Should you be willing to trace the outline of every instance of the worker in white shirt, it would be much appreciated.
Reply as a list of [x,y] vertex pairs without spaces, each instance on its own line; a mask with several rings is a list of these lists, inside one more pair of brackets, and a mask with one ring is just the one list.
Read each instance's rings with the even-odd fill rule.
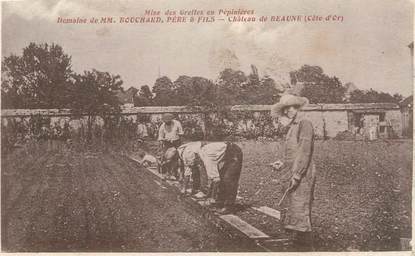
[[[239,180],[242,167],[242,151],[239,146],[233,143],[223,142],[218,142],[206,143],[198,141],[184,144],[177,149],[177,154],[171,154],[163,160],[162,166],[175,166],[177,169],[177,164],[172,163],[179,163],[184,170],[184,181],[193,180],[193,189],[192,193],[196,193],[195,197],[200,198],[205,197],[212,198],[215,202],[213,205],[219,208],[219,212],[223,214],[228,213],[233,211],[233,207],[235,203],[239,184]],[[207,182],[203,182],[199,179],[204,175],[200,175],[203,170],[207,177]],[[204,184],[198,188],[199,183]],[[199,188],[201,191],[197,191]]]
[[182,126],[180,122],[174,119],[173,115],[169,113],[165,113],[167,114],[163,114],[162,119],[163,122],[159,128],[159,133],[158,140],[160,143],[161,148],[165,149],[165,150],[171,147],[175,147],[176,148],[180,146],[181,142],[181,136],[183,136],[184,132]]

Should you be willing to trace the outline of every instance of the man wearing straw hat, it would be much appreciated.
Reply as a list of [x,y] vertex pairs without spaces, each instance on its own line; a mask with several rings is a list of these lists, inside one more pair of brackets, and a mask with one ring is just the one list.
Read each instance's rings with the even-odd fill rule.
[[289,180],[282,180],[286,185],[286,192],[284,196],[285,201],[288,205],[288,209],[284,221],[284,228],[293,236],[295,249],[298,250],[308,250],[312,249],[311,205],[312,205],[316,174],[316,170],[312,160],[314,145],[314,130],[311,122],[300,116],[299,109],[308,103],[308,98],[287,94],[282,96],[279,102],[271,107],[271,115],[279,120],[284,125],[288,126],[288,131],[286,135],[284,158],[282,161],[282,165],[277,167],[281,173],[281,177],[285,177]]

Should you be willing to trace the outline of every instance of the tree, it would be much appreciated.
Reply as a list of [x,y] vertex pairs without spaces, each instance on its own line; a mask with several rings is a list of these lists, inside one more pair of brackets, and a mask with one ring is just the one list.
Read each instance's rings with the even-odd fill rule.
[[211,107],[217,105],[216,92],[216,85],[211,81],[207,79],[202,77],[198,77],[180,76],[174,83],[175,91],[178,98],[178,102],[180,102],[180,105],[194,106],[198,106]]
[[71,97],[68,93],[72,84],[72,80],[71,57],[64,53],[62,47],[56,44],[51,45],[30,43],[28,47],[24,48],[22,56],[12,55],[3,59],[2,64],[2,108],[63,108],[68,106],[71,101]]
[[240,95],[243,104],[272,104],[276,102],[279,95],[282,91],[278,90],[276,84],[274,80],[268,76],[261,78],[259,76],[257,69],[254,65],[251,65],[252,72],[248,75],[246,83],[242,83],[242,91]]
[[159,106],[169,106],[176,105],[177,101],[175,91],[174,85],[168,77],[164,76],[159,78],[158,78],[155,83],[152,91],[155,95],[153,99],[154,105]]
[[74,114],[79,115],[87,115],[88,119],[87,142],[91,141],[92,137],[92,126],[95,116],[101,116],[105,120],[110,114],[119,113],[121,104],[116,95],[117,91],[121,90],[122,81],[119,75],[113,75],[107,72],[102,72],[94,69],[91,71],[86,71],[81,75],[74,75],[75,82],[71,92],[72,100],[70,106]]
[[278,95],[284,91],[277,88],[276,82],[271,78],[267,76],[264,77],[260,79],[261,86],[257,92],[258,97],[257,95],[258,100],[255,101],[255,104],[275,104],[278,100],[280,96]]
[[[221,110],[220,102],[217,101],[217,92],[216,90],[217,86],[211,81],[207,79],[202,77],[197,77],[181,76],[174,82],[175,92],[178,98],[180,105],[191,106],[199,106],[203,108],[204,112],[201,113],[204,125],[200,126],[192,122],[186,124],[196,131],[199,129],[201,135],[207,136],[208,134],[203,128],[210,130],[211,123],[210,122],[209,113],[216,112]],[[197,139],[202,139],[201,137]]]
[[318,66],[303,65],[299,70],[292,71],[290,72],[291,84],[296,84],[299,82],[310,84],[318,84],[327,79],[330,78],[326,75],[325,75],[322,68]]
[[75,80],[72,92],[73,97],[70,106],[73,111],[81,114],[102,115],[100,114],[115,112],[119,110],[120,102],[116,96],[116,92],[121,89],[122,81],[120,75],[113,75],[107,72],[102,72],[94,69],[91,71],[86,71],[81,75],[74,75]]
[[402,95],[396,93],[392,95],[388,93],[380,92],[379,92],[372,89],[366,91],[364,90],[355,90],[350,93],[350,102],[353,103],[374,103],[378,102],[387,103],[398,103],[403,99]]
[[138,94],[135,98],[134,101],[134,105],[137,106],[151,106],[153,102],[153,94],[150,89],[148,85],[145,85],[141,86]]
[[239,89],[240,91],[238,100],[240,101],[239,104],[256,104],[258,99],[256,97],[259,90],[261,86],[260,84],[260,80],[257,69],[254,65],[251,65],[251,69],[252,71],[246,78],[246,80],[241,83]]
[[139,92],[139,96],[140,96],[149,100],[151,100],[153,97],[153,95],[148,85],[143,85],[145,86],[141,86]]
[[257,68],[253,65],[251,65],[252,72],[247,76],[241,71],[237,71],[230,69],[225,69],[220,73],[218,81],[217,98],[223,103],[227,105],[246,104],[272,104],[276,102],[279,96],[282,91],[277,89],[275,81],[271,78],[267,76],[261,78],[258,73]]
[[218,88],[218,102],[229,105],[243,104],[242,97],[242,91],[241,89],[244,83],[246,83],[248,78],[246,76],[243,71],[236,71],[228,68],[220,72],[219,78],[217,82]]
[[300,95],[306,97],[310,100],[310,103],[339,103],[344,102],[346,89],[347,88],[343,87],[341,81],[336,77],[330,77],[326,75],[321,67],[317,66],[304,65],[298,70],[290,72],[291,83],[296,86],[301,85]]
[[346,89],[342,85],[340,81],[337,77],[334,77],[324,83],[316,84],[308,84],[303,87],[301,91],[301,96],[305,97],[309,99],[310,103],[340,103],[344,102],[345,98],[345,93]]

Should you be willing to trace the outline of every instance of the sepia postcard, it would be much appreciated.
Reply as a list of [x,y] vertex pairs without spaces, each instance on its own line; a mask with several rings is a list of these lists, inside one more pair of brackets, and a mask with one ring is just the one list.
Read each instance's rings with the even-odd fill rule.
[[189,0],[24,0],[1,2],[1,253],[110,253],[258,252],[289,253],[333,253],[411,255],[413,248],[412,236],[413,144],[413,0],[260,0]]

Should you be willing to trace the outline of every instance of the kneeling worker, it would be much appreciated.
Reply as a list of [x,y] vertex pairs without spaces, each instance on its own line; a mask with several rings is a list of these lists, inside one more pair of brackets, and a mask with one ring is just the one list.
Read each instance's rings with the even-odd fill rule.
[[[193,179],[193,186],[192,193],[196,193],[198,189],[206,192],[206,196],[214,199],[216,207],[220,208],[219,212],[223,214],[231,212],[235,203],[238,189],[240,175],[242,168],[242,159],[243,155],[240,147],[233,143],[219,142],[206,143],[198,141],[181,145],[177,150],[177,155],[167,160],[164,164],[168,164],[172,161],[178,161],[182,167],[184,173],[185,191],[186,189],[186,183]],[[201,177],[201,171],[205,171],[207,178],[207,182],[202,182]],[[203,187],[198,184],[205,184]]]

